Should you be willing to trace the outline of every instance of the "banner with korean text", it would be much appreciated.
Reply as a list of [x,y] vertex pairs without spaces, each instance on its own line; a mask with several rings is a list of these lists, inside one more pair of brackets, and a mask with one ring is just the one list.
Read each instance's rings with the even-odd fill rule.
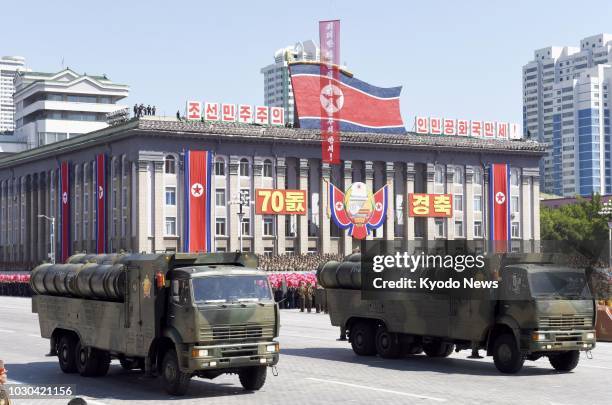
[[340,164],[340,141],[339,124],[340,120],[339,113],[341,108],[337,104],[338,100],[342,97],[342,93],[334,83],[338,81],[339,77],[340,51],[340,20],[319,21],[320,51],[321,58],[320,71],[321,123],[322,149],[322,158],[323,162],[331,164]]
[[408,216],[415,217],[437,217],[448,218],[452,217],[453,207],[453,194],[433,194],[409,193],[408,206]]
[[307,205],[306,190],[272,189],[257,189],[255,196],[255,207],[257,215],[306,215],[308,209]]

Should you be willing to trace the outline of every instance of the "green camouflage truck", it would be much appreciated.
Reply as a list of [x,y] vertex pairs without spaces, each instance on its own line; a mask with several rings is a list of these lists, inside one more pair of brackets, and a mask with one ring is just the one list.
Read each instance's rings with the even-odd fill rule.
[[107,373],[111,359],[117,358],[125,369],[142,368],[148,376],[161,376],[166,391],[173,395],[185,395],[192,376],[212,379],[224,373],[236,373],[245,390],[259,390],[265,383],[267,368],[278,364],[279,346],[276,339],[279,333],[279,311],[265,273],[256,270],[257,260],[253,255],[236,253],[192,254],[174,253],[170,254],[102,255],[74,255],[64,264],[43,264],[33,270],[30,283],[35,294],[32,298],[32,311],[38,314],[42,337],[50,339],[50,354],[58,357],[62,371],[89,377],[103,376]]
[[354,255],[344,262],[329,262],[318,269],[318,279],[325,289],[331,324],[340,327],[341,338],[347,335],[355,353],[359,355],[379,355],[384,358],[395,358],[407,354],[425,353],[428,357],[447,357],[455,350],[485,350],[487,355],[493,356],[495,365],[502,373],[516,373],[522,368],[524,361],[548,357],[552,366],[558,371],[570,371],[578,365],[580,351],[589,351],[595,347],[595,302],[590,293],[584,270],[556,264],[541,255],[496,255],[488,263],[499,282],[498,288],[472,290],[469,296],[402,291],[400,298],[367,300],[362,299],[359,255]]

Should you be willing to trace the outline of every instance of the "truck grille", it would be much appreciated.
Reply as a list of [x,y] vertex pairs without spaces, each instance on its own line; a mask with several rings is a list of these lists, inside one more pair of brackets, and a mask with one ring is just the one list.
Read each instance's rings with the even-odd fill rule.
[[217,326],[210,328],[202,328],[200,331],[200,341],[231,341],[255,339],[259,340],[266,339],[272,339],[274,334],[274,323],[259,323],[257,324],[237,324]]
[[539,328],[552,329],[567,329],[582,328],[586,327],[591,328],[592,326],[592,315],[588,314],[579,314],[575,315],[547,316],[539,317]]

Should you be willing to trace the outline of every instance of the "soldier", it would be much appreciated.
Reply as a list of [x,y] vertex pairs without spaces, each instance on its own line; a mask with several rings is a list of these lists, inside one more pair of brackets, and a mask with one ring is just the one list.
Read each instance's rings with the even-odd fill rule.
[[305,286],[303,281],[301,281],[298,290],[300,312],[304,312],[305,308],[306,292],[306,286]]
[[7,371],[4,367],[4,361],[0,359],[0,405],[10,405],[11,403],[7,393],[6,392],[3,388],[4,384],[6,384],[7,380]]
[[314,290],[311,283],[307,282],[305,291],[305,295],[307,312],[310,313],[312,309],[312,304],[313,300]]

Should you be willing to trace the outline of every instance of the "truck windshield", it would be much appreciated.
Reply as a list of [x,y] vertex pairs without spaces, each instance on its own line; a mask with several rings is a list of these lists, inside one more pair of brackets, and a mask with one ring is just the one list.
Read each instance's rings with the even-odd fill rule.
[[192,278],[193,292],[196,303],[215,303],[261,301],[272,300],[271,294],[268,282],[267,277],[263,276],[240,276],[209,276]]
[[591,299],[590,294],[585,275],[577,272],[556,272],[538,272],[529,274],[529,279],[531,290],[534,297],[545,296],[566,299]]

